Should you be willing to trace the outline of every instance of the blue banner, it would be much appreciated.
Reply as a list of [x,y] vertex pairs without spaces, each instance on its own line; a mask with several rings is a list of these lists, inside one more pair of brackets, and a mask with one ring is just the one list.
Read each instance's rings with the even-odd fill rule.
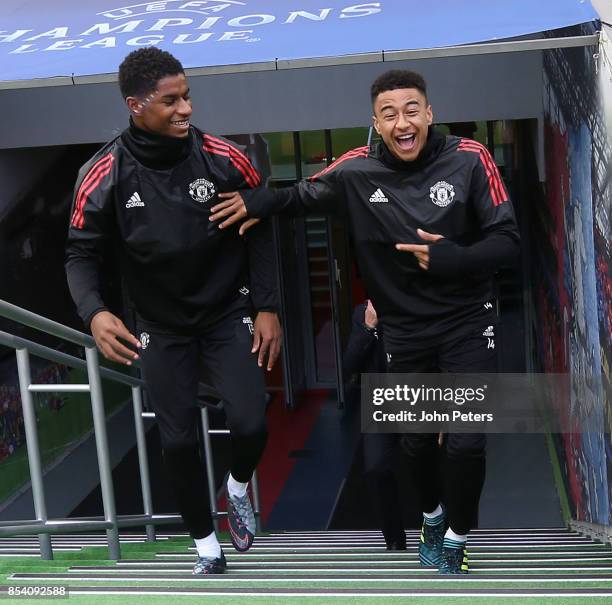
[[443,47],[500,39],[558,28],[597,19],[597,14],[587,0],[380,0],[372,3],[353,0],[191,0],[166,0],[132,3],[108,0],[0,0],[0,79],[4,81],[114,73],[125,55],[138,47],[155,44],[177,56],[186,68],[344,55],[372,52]]

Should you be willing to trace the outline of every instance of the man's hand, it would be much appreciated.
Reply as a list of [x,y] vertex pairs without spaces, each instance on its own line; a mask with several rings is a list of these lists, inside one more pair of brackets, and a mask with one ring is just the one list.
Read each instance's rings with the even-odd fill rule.
[[119,338],[137,348],[141,347],[140,341],[132,334],[129,331],[120,319],[108,311],[101,311],[94,316],[91,322],[90,328],[93,336],[99,349],[106,359],[128,365],[132,365],[132,360],[136,360],[139,358],[138,354],[120,342]]
[[259,367],[263,367],[266,355],[268,353],[267,370],[271,370],[280,352],[282,334],[282,330],[276,313],[261,311],[257,315],[254,324],[254,335],[252,353],[259,351],[258,358],[258,363]]
[[[421,269],[428,270],[429,266],[429,244],[404,244],[400,243],[396,245],[396,249],[402,251],[413,253],[416,258]],[[441,235],[428,233],[421,229],[417,229],[417,233],[420,238],[432,244],[445,237]]]
[[376,328],[378,321],[377,315],[375,310],[370,300],[368,300],[365,312],[364,322],[367,327],[371,329]]
[[241,220],[247,217],[247,210],[240,192],[230,192],[228,193],[219,193],[218,197],[224,201],[212,207],[211,212],[210,221],[214,222],[226,219],[217,226],[221,229],[228,227]]

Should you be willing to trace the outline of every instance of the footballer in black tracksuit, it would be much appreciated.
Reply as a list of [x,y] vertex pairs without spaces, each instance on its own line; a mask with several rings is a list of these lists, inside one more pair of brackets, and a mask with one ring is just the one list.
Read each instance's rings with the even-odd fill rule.
[[[372,502],[388,549],[395,550],[405,550],[406,540],[398,487],[393,468],[395,455],[401,435],[393,433],[365,433],[363,437],[364,474]],[[351,330],[342,360],[345,378],[366,373],[385,373],[387,365],[383,341],[383,327],[369,328],[365,321],[367,303],[362,303],[354,309]],[[360,388],[357,392],[349,391],[349,395],[355,394],[359,400]]]
[[222,397],[231,434],[232,453],[231,474],[238,481],[248,483],[266,444],[264,378],[252,352],[253,311],[276,311],[276,277],[270,225],[267,221],[259,224],[245,242],[236,229],[221,232],[209,221],[210,209],[219,192],[258,186],[261,179],[246,156],[229,141],[215,137],[191,127],[188,138],[174,139],[141,130],[132,123],[128,129],[104,147],[81,168],[75,189],[68,239],[66,269],[70,290],[86,327],[96,313],[106,309],[100,268],[109,256],[117,257],[123,284],[136,317],[136,330],[141,343],[140,355],[147,392],[159,424],[165,464],[178,501],[179,510],[193,538],[203,538],[213,531],[202,466],[196,445],[198,410],[194,407],[199,379],[214,387]]
[[[518,256],[519,236],[512,206],[494,161],[486,148],[473,140],[443,135],[430,126],[425,145],[415,161],[403,162],[392,154],[382,140],[371,149],[364,147],[350,151],[317,175],[290,188],[270,190],[258,189],[241,192],[249,217],[266,217],[272,214],[335,213],[346,218],[351,229],[357,263],[384,332],[389,372],[495,372],[495,341],[496,314],[492,302],[494,272]],[[438,493],[437,435],[405,435],[404,446],[412,460],[411,469],[424,512],[434,510],[442,499],[446,503],[448,520],[455,533],[466,534],[474,525],[485,473],[485,437],[481,434],[450,434],[445,437],[446,468],[442,474],[442,494]],[[397,243],[424,243],[417,234],[417,228],[445,237],[429,247],[429,269],[422,270],[413,254],[395,249]]]

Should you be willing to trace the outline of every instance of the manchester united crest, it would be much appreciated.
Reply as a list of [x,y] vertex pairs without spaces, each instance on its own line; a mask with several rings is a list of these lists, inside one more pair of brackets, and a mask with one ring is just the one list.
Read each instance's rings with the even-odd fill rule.
[[203,178],[200,178],[189,184],[189,193],[193,200],[202,203],[204,203],[211,199],[216,193],[213,183]]
[[143,350],[147,348],[149,344],[150,340],[150,336],[147,332],[142,332],[140,335],[139,339],[141,344],[141,347]]
[[430,188],[430,197],[433,203],[441,207],[446,207],[453,201],[455,194],[454,187],[445,181],[439,181]]

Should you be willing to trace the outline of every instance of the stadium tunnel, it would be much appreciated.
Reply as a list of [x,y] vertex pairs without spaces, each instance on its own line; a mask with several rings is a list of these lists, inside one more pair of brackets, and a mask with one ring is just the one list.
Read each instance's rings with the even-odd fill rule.
[[[612,519],[611,284],[610,226],[612,146],[610,76],[610,15],[583,2],[519,2],[530,10],[499,3],[485,24],[477,16],[483,2],[458,13],[454,1],[436,0],[423,14],[411,3],[408,37],[404,2],[328,2],[328,9],[292,10],[267,2],[233,3],[151,3],[119,8],[107,2],[59,2],[49,22],[25,0],[7,0],[0,41],[0,112],[7,117],[0,136],[0,172],[4,189],[0,206],[0,298],[80,330],[63,275],[63,248],[72,189],[79,166],[102,144],[125,128],[126,113],[117,90],[115,70],[122,57],[139,44],[157,44],[179,56],[187,69],[194,106],[194,124],[243,144],[271,187],[283,186],[318,172],[345,152],[368,143],[370,115],[369,86],[376,76],[390,68],[407,68],[424,74],[436,124],[444,131],[477,139],[491,151],[514,201],[522,238],[521,262],[497,276],[499,325],[498,370],[505,373],[539,372],[568,374],[588,385],[588,392],[570,391],[565,409],[574,411],[545,434],[490,436],[488,476],[480,512],[480,527],[556,527],[567,522],[603,527],[609,537]],[[372,513],[358,497],[362,470],[358,405],[346,390],[341,364],[353,307],[365,298],[345,224],[322,217],[275,220],[285,340],[282,363],[269,378],[271,441],[260,468],[264,526],[268,528],[339,529],[372,528]],[[12,472],[5,493],[0,494],[0,518],[30,518],[17,394],[13,352],[2,349],[0,369],[4,410],[0,474]],[[77,420],[60,417],[70,401],[41,402],[41,414],[49,421],[48,460],[63,477],[49,493],[63,494],[74,473],[87,474],[75,461],[76,446],[87,447],[87,411]],[[131,484],[135,470],[133,441],[118,432],[114,447],[118,486]],[[100,498],[87,481],[73,501],[58,500],[58,514],[98,515]],[[138,507],[137,496],[117,487],[118,512],[131,513]],[[162,484],[155,495],[158,511],[173,507]],[[152,466],[160,463],[154,427],[149,432]],[[405,492],[406,524],[413,527],[419,520]],[[3,329],[31,338],[30,331],[0,320]],[[121,395],[113,394],[114,419],[121,423]],[[53,381],[54,371],[43,364],[36,370]],[[223,463],[225,446],[220,443],[218,460]],[[21,454],[21,476],[13,463]],[[117,306],[124,303],[117,284]]]

